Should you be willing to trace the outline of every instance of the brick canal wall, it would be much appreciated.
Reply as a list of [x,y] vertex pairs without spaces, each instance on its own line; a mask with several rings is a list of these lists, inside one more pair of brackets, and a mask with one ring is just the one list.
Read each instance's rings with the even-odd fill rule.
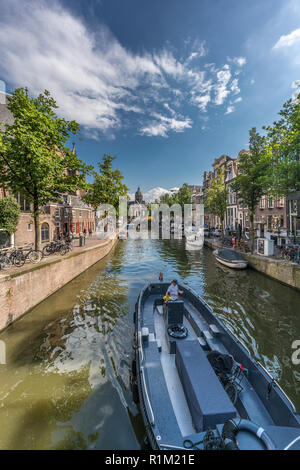
[[[286,285],[300,290],[300,265],[295,263],[290,262],[283,260],[279,260],[268,257],[264,257],[259,255],[242,253],[243,257],[248,260],[250,267]],[[218,244],[211,241],[205,240],[205,245],[213,249],[217,249],[221,247]]]
[[12,274],[8,272],[0,276],[0,331],[2,330],[29,310],[35,306],[104,257],[109,253],[117,242],[118,238],[111,240],[107,240],[95,246],[84,248],[63,257],[59,256],[36,265],[27,266]]

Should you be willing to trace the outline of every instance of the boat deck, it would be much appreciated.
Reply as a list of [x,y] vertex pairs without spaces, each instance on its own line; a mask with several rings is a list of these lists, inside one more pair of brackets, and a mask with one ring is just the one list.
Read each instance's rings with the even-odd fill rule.
[[[145,380],[152,385],[148,389],[149,397],[155,422],[163,435],[167,428],[169,441],[178,444],[183,437],[196,433],[195,429],[182,385],[175,363],[175,353],[170,355],[163,316],[156,309],[153,315],[153,309],[154,301],[160,296],[151,295],[146,299],[143,309],[143,326],[149,329],[149,344],[143,347]],[[188,299],[184,299],[185,314],[184,325],[188,330],[188,337],[184,341],[200,338],[204,339],[209,350],[217,350],[223,353],[228,353],[221,341],[211,333],[210,326]],[[248,418],[263,426],[274,425],[273,421],[245,376],[242,383],[243,389],[240,394],[237,406],[237,413],[239,417]],[[161,352],[158,351],[157,342],[161,344]],[[172,435],[170,440],[170,429],[172,429]]]

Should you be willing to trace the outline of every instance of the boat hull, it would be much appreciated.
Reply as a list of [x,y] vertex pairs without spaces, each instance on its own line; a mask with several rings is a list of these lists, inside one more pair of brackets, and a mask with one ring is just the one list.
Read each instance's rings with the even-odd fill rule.
[[[195,404],[205,418],[217,415],[218,419],[212,427],[215,438],[226,421],[215,411],[224,398],[225,391],[211,382],[208,367],[189,367],[188,382],[180,376],[181,371],[187,371],[187,362],[181,369],[177,360],[182,354],[187,342],[199,348],[199,360],[209,352],[217,350],[230,355],[248,371],[242,381],[243,389],[239,396],[236,408],[238,414],[236,420],[238,426],[241,422],[250,429],[242,430],[245,436],[238,439],[240,449],[273,449],[296,448],[300,450],[300,418],[294,406],[275,380],[250,354],[243,342],[216,316],[212,310],[200,296],[185,286],[178,286],[183,290],[182,301],[184,308],[183,323],[188,329],[188,337],[178,340],[180,345],[173,350],[174,340],[167,335],[168,311],[163,304],[162,298],[170,283],[155,282],[146,285],[139,295],[134,315],[135,331],[136,386],[138,390],[140,407],[149,443],[152,449],[169,450],[186,449],[185,443],[202,441],[211,423],[207,423],[206,427],[196,422],[193,412]],[[199,393],[200,388],[195,381],[199,379],[199,373],[203,375],[201,382],[209,391],[204,398]],[[261,434],[263,429],[270,438],[268,448],[268,439],[257,439],[256,430]],[[192,399],[185,386],[191,384],[195,393]],[[204,412],[210,396],[214,397],[212,407]],[[191,450],[203,449],[201,445]]]
[[218,255],[218,250],[215,250],[213,253],[217,261],[225,266],[226,266],[233,269],[237,269],[241,270],[242,269],[246,269],[248,265],[248,262],[245,260],[228,260]]

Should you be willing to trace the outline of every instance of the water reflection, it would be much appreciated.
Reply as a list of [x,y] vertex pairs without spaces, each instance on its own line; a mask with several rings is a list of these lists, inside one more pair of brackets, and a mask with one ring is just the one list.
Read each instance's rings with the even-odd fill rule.
[[257,360],[261,361],[275,376],[299,408],[300,368],[291,364],[291,344],[296,339],[300,339],[299,294],[251,270],[236,272],[217,264],[210,250],[185,251],[184,241],[134,240],[120,242],[112,255],[91,268],[45,301],[5,331],[0,337],[7,343],[7,366],[1,366],[0,419],[5,425],[0,428],[0,448],[5,449],[131,449],[138,448],[145,432],[139,411],[132,401],[130,385],[130,370],[132,354],[131,341],[133,333],[132,314],[138,294],[144,283],[158,278],[158,274],[162,271],[165,279],[178,278],[182,283],[189,285],[202,295],[224,322],[230,326],[247,345]]

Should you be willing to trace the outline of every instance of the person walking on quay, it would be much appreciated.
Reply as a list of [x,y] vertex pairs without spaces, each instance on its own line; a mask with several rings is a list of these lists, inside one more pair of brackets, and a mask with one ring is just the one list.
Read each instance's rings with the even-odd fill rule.
[[84,238],[86,238],[87,232],[86,228],[84,228],[83,232]]
[[93,236],[92,235],[92,230],[90,226],[89,231],[89,237]]
[[236,239],[234,235],[232,235],[232,245],[234,249],[236,244]]

